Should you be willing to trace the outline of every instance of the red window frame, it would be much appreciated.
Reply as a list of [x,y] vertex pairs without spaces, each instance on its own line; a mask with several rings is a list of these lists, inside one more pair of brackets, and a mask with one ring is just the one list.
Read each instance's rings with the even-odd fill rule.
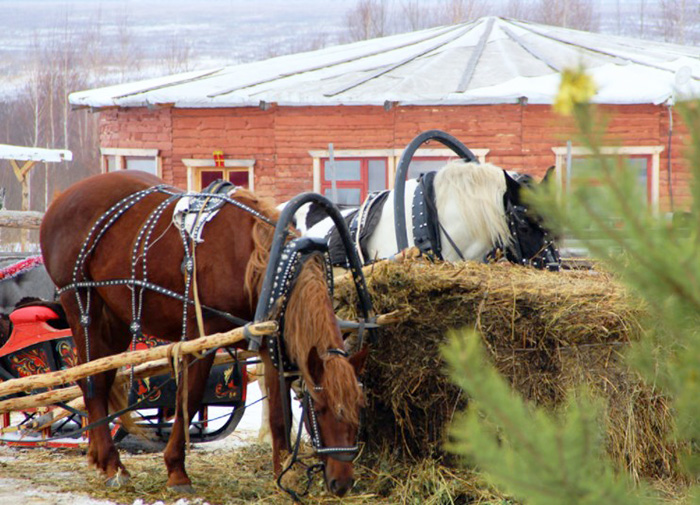
[[[380,156],[378,157],[347,157],[337,158],[336,161],[360,161],[360,179],[354,180],[340,180],[336,181],[336,188],[360,189],[360,203],[365,200],[369,192],[369,165],[370,161],[380,161],[384,162],[385,178],[385,186],[389,186],[388,175],[388,158]],[[332,181],[326,179],[326,165],[330,158],[321,158],[320,191],[321,194],[325,194],[325,191],[332,189]]]
[[235,182],[231,180],[231,174],[245,174],[245,183],[241,186],[247,188],[249,187],[249,169],[245,167],[206,167],[198,170],[196,174],[196,190],[200,191],[208,185],[204,183],[204,174],[214,174],[221,173],[222,176],[214,175],[213,180],[218,179],[222,179],[231,182]]
[[[652,189],[653,154],[626,154],[622,153],[620,154],[610,155],[614,158],[622,158],[623,160],[642,159],[646,160],[646,201],[647,205],[652,205]],[[565,191],[566,189],[566,169],[564,166],[564,171],[562,181]],[[591,156],[585,155],[578,155],[574,158],[586,158]]]

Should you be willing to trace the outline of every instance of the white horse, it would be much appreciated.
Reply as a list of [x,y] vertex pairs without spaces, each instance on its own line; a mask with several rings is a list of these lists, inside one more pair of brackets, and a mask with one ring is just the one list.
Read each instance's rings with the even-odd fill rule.
[[[508,259],[519,264],[528,264],[540,268],[559,269],[559,256],[546,230],[541,226],[539,218],[522,203],[520,196],[521,189],[532,184],[532,178],[523,174],[511,174],[492,164],[484,164],[460,161],[449,162],[434,175],[434,206],[433,210],[436,220],[434,233],[440,236],[427,245],[424,240],[419,246],[446,261],[482,260],[495,249],[500,248]],[[394,189],[385,197],[376,226],[368,234],[365,243],[356,246],[364,262],[393,257],[398,253],[395,226]],[[308,203],[295,214],[295,226],[305,236],[326,238],[334,226],[331,218],[320,219],[326,214]],[[426,212],[427,207],[414,206],[415,191],[425,191],[425,184],[417,179],[406,180],[404,205],[408,244],[415,244],[413,213]],[[352,218],[354,210],[347,209],[342,212],[347,221]],[[268,434],[261,428],[259,439],[264,440]],[[266,414],[264,410],[262,427],[267,426]],[[358,211],[361,219],[366,202]],[[362,231],[358,229],[352,238],[358,238]]]
[[[417,179],[406,180],[404,205],[408,245],[415,244],[423,250],[431,250],[434,255],[447,261],[480,260],[499,247],[511,261],[543,268],[558,269],[559,258],[547,230],[542,227],[540,219],[523,204],[519,191],[532,179],[525,177],[513,178],[504,170],[492,164],[458,161],[448,163],[434,175],[434,205],[429,197],[421,208],[414,200],[415,191],[425,192],[424,183]],[[366,241],[358,247],[365,262],[392,257],[398,253],[395,227],[394,190],[391,190],[382,208],[375,228],[368,231]],[[330,219],[325,219],[301,233],[314,237],[325,237],[331,226]],[[425,224],[425,228],[433,227],[433,239],[426,244],[425,231],[421,228],[422,218],[421,211],[434,215],[434,222]],[[422,235],[417,240],[415,230]]]

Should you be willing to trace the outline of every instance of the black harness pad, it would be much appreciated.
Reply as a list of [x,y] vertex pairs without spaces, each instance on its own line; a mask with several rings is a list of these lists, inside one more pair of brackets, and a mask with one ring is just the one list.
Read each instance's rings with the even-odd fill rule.
[[[379,192],[371,193],[363,204],[361,208],[345,217],[348,228],[356,248],[358,247],[358,229],[359,231],[359,247],[365,264],[371,263],[374,259],[370,257],[367,247],[367,242],[369,238],[373,233],[377,226],[381,217],[382,211],[389,194],[389,190]],[[347,261],[344,248],[338,231],[334,225],[329,232],[326,238],[329,245],[329,250],[332,264],[335,266],[347,267]]]
[[430,172],[422,174],[418,181],[418,185],[414,194],[412,205],[412,220],[414,244],[422,253],[430,257],[434,256],[438,259],[442,260],[440,237],[439,222],[438,218],[434,185],[434,180],[437,172]]

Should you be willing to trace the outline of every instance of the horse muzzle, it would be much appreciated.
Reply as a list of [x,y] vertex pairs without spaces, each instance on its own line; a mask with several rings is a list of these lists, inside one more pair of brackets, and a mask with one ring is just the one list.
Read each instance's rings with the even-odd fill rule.
[[324,466],[324,480],[328,491],[337,496],[341,497],[348,493],[354,486],[354,468],[350,463],[328,460]]
[[327,487],[330,492],[339,497],[343,497],[349,491],[353,488],[354,484],[354,478],[350,478],[346,479],[331,479],[330,481],[326,480]]

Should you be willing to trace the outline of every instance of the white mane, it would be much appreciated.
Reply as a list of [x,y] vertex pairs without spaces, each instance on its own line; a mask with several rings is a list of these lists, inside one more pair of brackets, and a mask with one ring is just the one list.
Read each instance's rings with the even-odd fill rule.
[[[509,244],[511,240],[503,203],[503,197],[507,189],[504,172],[501,168],[491,164],[466,163],[462,161],[454,161],[449,163],[437,172],[434,183],[439,220],[444,229],[440,231],[443,258],[448,261],[458,261],[462,257],[469,260],[480,260],[498,243]],[[384,207],[377,227],[369,238],[367,244],[367,251],[371,259],[388,258],[397,253],[397,247],[395,229],[395,214],[392,190]],[[413,245],[412,201],[417,187],[417,179],[406,180],[405,193],[405,203],[406,232],[409,245]],[[304,234],[315,237],[324,237],[332,222],[327,219],[315,225]],[[461,252],[456,252],[445,234],[445,230]]]
[[[445,227],[449,223],[464,223],[469,225],[460,227],[465,231],[469,231],[469,237],[464,237],[464,241],[488,244],[492,247],[497,243],[507,244],[511,239],[504,211],[503,196],[506,191],[506,185],[503,169],[488,163],[482,164],[458,160],[446,164],[436,175],[434,183],[439,216]],[[450,247],[443,243],[443,248]],[[458,242],[457,237],[452,237]]]

